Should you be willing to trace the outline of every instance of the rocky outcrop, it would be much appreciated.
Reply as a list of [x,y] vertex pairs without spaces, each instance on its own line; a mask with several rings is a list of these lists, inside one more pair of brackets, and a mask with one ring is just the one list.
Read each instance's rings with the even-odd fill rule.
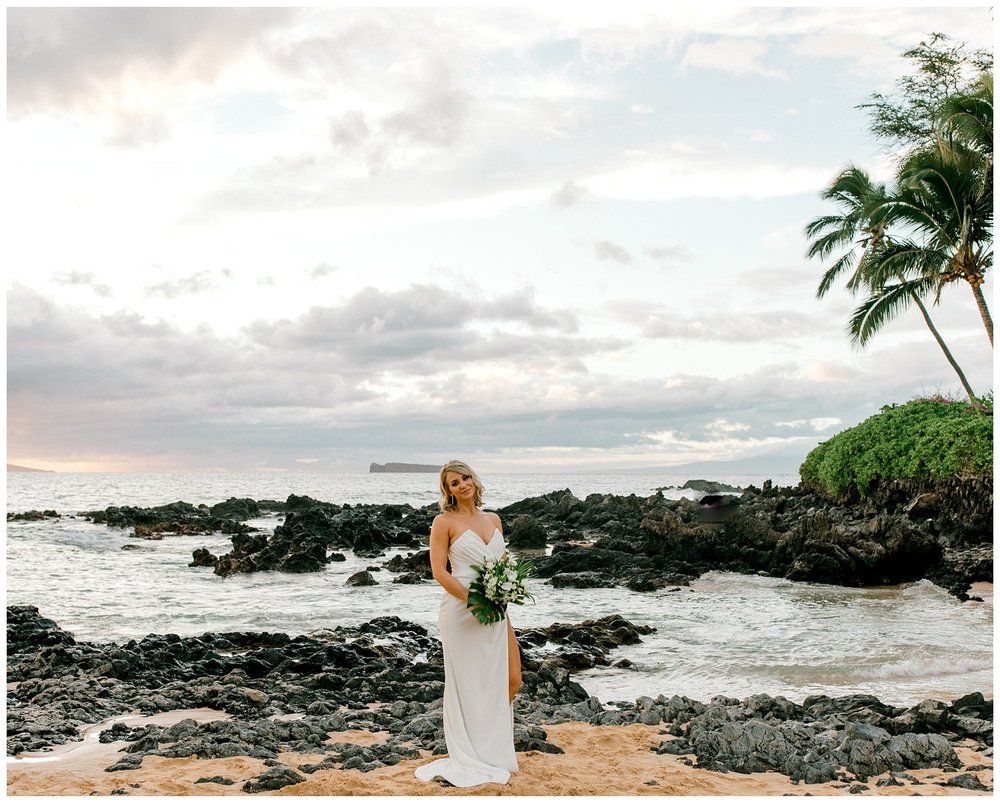
[[[83,517],[95,523],[123,529],[132,528],[132,536],[156,541],[167,535],[196,535],[213,532],[228,534],[256,532],[256,530],[240,522],[251,517],[241,515],[247,508],[240,505],[253,500],[230,500],[210,508],[205,505],[195,505],[181,501],[155,507],[144,508],[128,506],[114,506],[101,510],[82,512]],[[236,517],[218,514],[236,512]]]
[[516,517],[508,527],[504,537],[509,547],[519,549],[546,549],[546,533],[544,528],[537,519],[529,515],[521,515]]
[[963,709],[977,716],[984,733],[979,742],[981,750],[992,746],[992,709],[978,693],[949,704],[930,700],[908,709],[885,705],[872,695],[854,695],[838,698],[814,695],[798,705],[784,698],[758,694],[742,701],[719,696],[704,704],[681,697],[640,700],[646,723],[668,723],[671,739],[661,743],[656,752],[696,756],[699,767],[744,773],[776,771],[810,784],[837,780],[865,782],[872,776],[909,769],[962,766],[953,746],[963,740],[962,728],[955,726]]
[[546,530],[549,539],[559,541],[550,554],[534,560],[540,576],[552,579],[554,585],[581,587],[620,584],[636,590],[651,590],[682,583],[709,570],[761,573],[796,580],[852,586],[892,584],[929,578],[962,597],[972,582],[992,579],[992,546],[984,542],[984,514],[992,511],[992,495],[982,499],[961,486],[951,486],[951,496],[939,488],[933,501],[924,487],[909,488],[917,495],[904,500],[900,486],[888,487],[882,495],[888,506],[886,510],[840,504],[800,488],[772,488],[768,482],[763,488],[747,488],[740,497],[709,496],[701,500],[666,500],[660,492],[647,498],[593,495],[579,501],[567,490],[524,500],[501,510],[501,514],[529,516]]
[[[280,571],[294,573],[321,571],[329,561],[344,557],[335,550],[350,550],[360,557],[380,557],[390,548],[420,545],[419,534],[429,529],[428,515],[407,505],[387,505],[343,506],[292,495],[285,504],[287,512],[283,523],[275,528],[272,536],[239,534],[232,538],[232,551],[216,557],[203,548],[194,551],[191,566],[213,566],[215,573],[221,576],[259,571]],[[229,500],[244,503],[253,500]]]
[[[895,584],[928,578],[965,600],[971,583],[992,578],[992,488],[981,479],[932,483],[893,482],[873,487],[864,501],[834,500],[806,488],[749,487],[739,496],[712,493],[699,499],[668,500],[659,492],[647,497],[592,494],[581,500],[565,489],[522,500],[497,510],[506,523],[507,545],[516,550],[540,550],[552,543],[552,554],[536,556],[537,574],[561,587],[603,587],[619,584],[640,592],[679,586],[709,570],[759,573],[796,580],[852,586]],[[155,508],[112,507],[84,514],[94,521],[134,529],[134,536],[152,539],[179,533],[222,532],[234,535],[232,551],[218,557],[201,548],[194,552],[191,566],[210,566],[220,575],[255,571],[316,572],[347,549],[360,557],[378,558],[391,548],[425,548],[435,509],[396,505],[339,505],[292,494],[284,503],[232,498],[211,508],[179,502]],[[241,521],[281,509],[286,517],[271,535],[257,534]],[[430,580],[427,564],[404,570]],[[719,486],[692,480],[699,487],[719,491]]]
[[[206,633],[200,636],[152,635],[120,645],[78,642],[31,606],[8,607],[8,752],[14,754],[80,739],[79,727],[137,711],[144,714],[196,707],[225,711],[232,718],[200,723],[188,718],[169,726],[112,724],[100,733],[102,743],[120,743],[123,757],[106,769],[117,772],[140,766],[144,756],[217,758],[243,755],[264,759],[270,769],[250,782],[249,792],[295,783],[319,769],[334,768],[368,771],[418,756],[417,749],[446,753],[441,706],[444,678],[440,643],[419,626],[393,617],[379,617],[363,624],[292,637],[279,633]],[[602,703],[572,679],[572,668],[608,664],[617,646],[638,643],[649,630],[614,615],[597,620],[517,631],[524,682],[514,706],[516,750],[561,751],[547,740],[545,724],[572,721],[601,725],[643,724],[665,728],[656,753],[695,757],[700,768],[740,772],[776,771],[809,783],[831,780],[864,781],[877,774],[921,767],[959,767],[955,744],[987,751],[992,745],[992,702],[976,692],[949,703],[928,700],[910,708],[888,706],[869,695],[807,697],[801,705],[777,696],[755,695],[741,701],[720,696],[704,703],[677,696]],[[337,733],[354,729],[386,733],[384,744],[361,746],[337,739]],[[326,754],[322,761],[288,767],[278,755],[292,753]],[[976,789],[972,766],[962,788]],[[226,783],[225,777],[203,778],[205,783]]]
[[703,494],[738,493],[744,490],[737,486],[733,486],[720,482],[701,479],[693,479],[686,481],[682,486],[664,486],[656,490],[686,489],[695,490]]
[[20,513],[7,513],[6,521],[41,521],[49,519],[57,519],[62,517],[56,510],[33,510]]

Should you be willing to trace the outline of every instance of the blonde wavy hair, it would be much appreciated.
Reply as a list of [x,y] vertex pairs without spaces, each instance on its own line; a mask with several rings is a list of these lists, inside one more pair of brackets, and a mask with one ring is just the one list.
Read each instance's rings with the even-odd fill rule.
[[450,494],[446,485],[445,477],[448,471],[470,476],[473,481],[475,489],[474,503],[477,508],[482,505],[485,488],[475,471],[464,462],[457,460],[451,460],[442,467],[439,477],[439,485],[441,496],[439,503],[439,507],[442,512],[454,512],[458,509],[456,498]]

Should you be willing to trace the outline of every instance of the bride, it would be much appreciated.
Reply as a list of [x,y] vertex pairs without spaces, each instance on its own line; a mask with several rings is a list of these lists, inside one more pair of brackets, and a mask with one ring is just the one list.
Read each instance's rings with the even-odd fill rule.
[[[450,461],[440,471],[441,513],[433,521],[430,537],[430,559],[434,577],[445,590],[438,610],[445,669],[445,688],[443,704],[444,735],[449,756],[416,768],[416,778],[427,781],[440,777],[459,788],[488,783],[505,783],[518,768],[513,742],[513,700],[522,682],[519,651],[509,617],[494,625],[482,625],[467,609],[468,587],[477,574],[470,566],[480,564],[488,557],[498,558],[506,554],[499,516],[481,510],[484,487],[472,468],[461,461]],[[446,571],[450,559],[452,572]]]

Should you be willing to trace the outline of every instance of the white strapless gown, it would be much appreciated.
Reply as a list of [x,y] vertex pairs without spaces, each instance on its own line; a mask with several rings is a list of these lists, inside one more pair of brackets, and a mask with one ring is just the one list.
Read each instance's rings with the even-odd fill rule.
[[[445,688],[443,706],[443,721],[448,757],[433,761],[416,769],[415,776],[428,782],[438,775],[457,787],[468,787],[486,783],[505,783],[518,768],[513,742],[513,705],[509,702],[508,683],[508,631],[507,618],[491,626],[479,623],[461,600],[444,591],[439,610],[439,621],[445,668]],[[451,544],[449,551],[452,573],[467,589],[476,576],[471,564],[480,565],[487,556],[498,560],[506,548],[500,530],[496,528],[488,545],[473,531],[467,530]]]

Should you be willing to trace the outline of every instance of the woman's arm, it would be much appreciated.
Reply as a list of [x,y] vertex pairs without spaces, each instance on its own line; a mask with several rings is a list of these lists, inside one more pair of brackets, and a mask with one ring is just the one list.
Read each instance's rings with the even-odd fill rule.
[[[490,517],[495,527],[501,531],[501,534],[503,534],[502,523],[500,518],[498,514],[490,512],[486,512],[486,515]],[[502,559],[506,559],[509,555],[505,549],[501,556]]]
[[429,541],[431,566],[434,578],[445,590],[463,602],[467,602],[468,596],[468,591],[457,578],[447,571],[448,550],[450,545],[449,530],[446,520],[439,516],[433,522]]

